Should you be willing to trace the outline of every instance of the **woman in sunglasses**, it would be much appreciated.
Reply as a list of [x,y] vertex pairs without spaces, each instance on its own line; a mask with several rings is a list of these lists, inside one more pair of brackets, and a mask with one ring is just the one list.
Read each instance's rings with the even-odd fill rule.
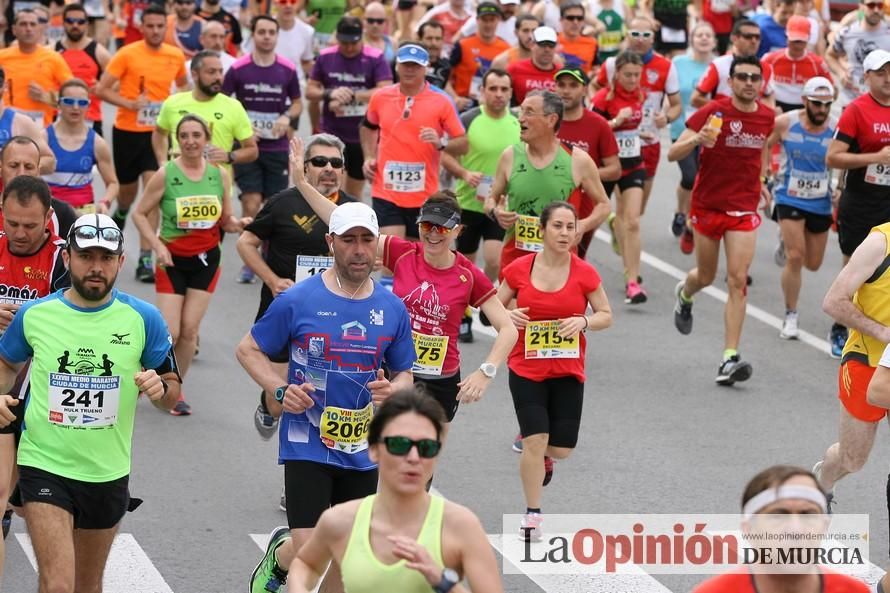
[[[43,139],[51,149],[56,159],[56,169],[51,175],[43,175],[55,198],[70,204],[76,211],[78,216],[97,212],[106,213],[117,196],[119,185],[108,145],[86,120],[85,116],[90,105],[89,91],[84,82],[77,78],[66,81],[59,89],[59,118],[43,132]],[[93,166],[98,168],[106,188],[105,193],[98,205],[94,203]]]
[[498,289],[498,299],[505,305],[516,298],[516,307],[510,311],[511,320],[520,329],[520,338],[508,357],[509,385],[523,441],[520,462],[520,471],[527,507],[519,532],[521,538],[537,541],[541,540],[541,511],[542,489],[552,478],[552,458],[563,459],[568,457],[577,443],[582,409],[585,374],[585,331],[605,329],[611,325],[612,317],[608,299],[596,269],[573,253],[572,248],[578,222],[575,208],[566,202],[556,201],[546,206],[540,216],[543,250],[539,253],[523,256],[502,270],[503,280]]
[[[200,325],[219,277],[221,229],[227,232],[240,232],[250,220],[233,217],[230,198],[231,183],[226,170],[209,162],[203,154],[210,139],[210,132],[205,120],[190,113],[180,120],[175,132],[181,151],[180,156],[169,162],[151,177],[133,215],[133,221],[143,238],[149,242],[155,252],[157,264],[155,285],[157,294],[157,305],[170,329],[181,374],[184,379],[193,359]],[[181,397],[171,414],[176,415],[190,415],[190,407]],[[161,218],[160,233],[156,233],[147,216],[159,209]]]
[[[495,558],[479,519],[467,508],[427,493],[423,487],[432,476],[441,446],[445,422],[441,408],[418,391],[402,391],[391,395],[375,414],[368,431],[369,455],[378,465],[379,485],[377,494],[337,505],[324,512],[310,538],[290,565],[288,588],[292,593],[312,591],[332,559],[339,565],[345,590],[351,593],[377,593],[383,591],[397,591],[401,593],[465,593],[470,590],[499,593],[503,591]],[[470,588],[460,583],[465,577]]]
[[643,195],[646,173],[642,156],[642,137],[651,137],[651,132],[640,132],[645,94],[639,85],[643,67],[642,57],[626,49],[615,58],[615,74],[609,86],[598,91],[593,100],[593,109],[608,120],[617,140],[622,171],[621,176],[617,182],[603,182],[607,196],[617,187],[616,214],[612,226],[613,236],[613,249],[623,257],[626,289],[625,304],[640,304],[646,302],[647,294],[641,285],[639,274],[641,251],[640,222],[643,204]]
[[[378,257],[394,275],[393,292],[402,298],[411,318],[417,360],[412,370],[417,384],[422,384],[425,391],[443,406],[449,423],[453,419],[459,404],[478,401],[483,395],[516,341],[518,334],[502,304],[494,298],[495,290],[491,282],[483,272],[461,254],[452,249],[452,243],[460,231],[460,208],[454,195],[449,192],[439,192],[429,197],[420,209],[418,221],[420,242],[414,242],[393,236],[381,235],[378,245]],[[498,335],[483,363],[463,380],[460,375],[460,354],[458,350],[458,336],[461,321],[467,306],[479,307],[490,320]],[[327,223],[335,206],[308,183],[303,173],[302,141],[296,137],[292,142],[291,167],[295,185],[322,220]]]

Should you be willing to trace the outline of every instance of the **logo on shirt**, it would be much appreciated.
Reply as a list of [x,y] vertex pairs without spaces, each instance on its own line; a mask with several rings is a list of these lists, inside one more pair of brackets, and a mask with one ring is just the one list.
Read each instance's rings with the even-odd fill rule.
[[44,270],[30,266],[25,266],[23,270],[24,274],[27,279],[36,280],[46,280],[48,277],[48,272]]
[[657,81],[659,77],[659,72],[652,70],[646,70],[646,76],[647,80],[650,85],[654,85]]
[[423,313],[433,325],[437,325],[446,318],[450,309],[450,305],[440,303],[439,295],[434,285],[424,280],[423,282],[402,299],[406,306],[415,311],[419,311]]
[[75,358],[72,357],[69,350],[64,350],[62,355],[57,358],[58,366],[57,372],[61,373],[83,375],[94,375],[97,371],[101,371],[98,376],[112,376],[112,368],[116,365],[107,355],[103,353],[100,359],[96,360],[96,355],[93,349],[87,348],[78,348]]
[[310,337],[309,341],[308,354],[311,357],[320,358],[324,356],[325,346],[325,337]]
[[223,114],[218,112],[214,112],[213,115],[215,119],[220,120],[223,118]]
[[306,234],[311,234],[313,231],[315,225],[319,220],[316,215],[306,216],[301,216],[294,214],[293,219],[296,224],[301,227]]
[[73,415],[68,415],[68,418],[71,424],[75,424],[79,416],[75,414],[71,414]]
[[369,313],[370,315],[370,322],[372,325],[383,326],[384,324],[384,319],[383,308],[378,311],[371,309]]
[[84,414],[82,418],[82,423],[84,424],[88,424],[96,421],[100,419],[99,418],[91,416]]
[[130,335],[130,333],[124,334],[120,334],[112,333],[112,338],[110,341],[111,344],[120,345],[130,345],[130,342],[124,339]]
[[18,303],[26,301],[33,300],[38,298],[38,289],[31,289],[30,286],[26,285],[22,287],[12,286],[5,284],[0,284],[0,299],[4,299],[4,302],[11,301]]
[[744,126],[742,121],[738,120],[731,120],[730,125],[731,135],[725,139],[725,143],[727,147],[738,148],[761,149],[764,147],[767,138],[766,134],[755,134],[744,132]]
[[341,325],[342,335],[343,338],[349,340],[357,340],[361,341],[366,340],[367,327],[357,321],[352,321],[345,324]]
[[182,182],[178,177],[174,176],[171,182],[172,187],[173,186],[180,186],[184,184]]

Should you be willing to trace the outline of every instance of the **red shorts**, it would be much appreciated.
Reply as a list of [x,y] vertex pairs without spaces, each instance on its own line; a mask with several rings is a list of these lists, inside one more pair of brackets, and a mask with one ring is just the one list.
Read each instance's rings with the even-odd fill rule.
[[655,177],[660,158],[661,144],[660,142],[650,145],[645,145],[641,147],[641,155],[643,159],[643,163],[646,173],[646,179],[650,179]]
[[722,211],[691,208],[689,218],[694,229],[701,234],[714,240],[721,240],[726,232],[731,231],[753,232],[761,225],[761,216],[754,212],[741,215],[732,215]]
[[877,369],[857,360],[848,360],[840,366],[838,374],[838,397],[849,414],[859,420],[866,422],[878,422],[887,415],[888,410],[869,404],[867,400],[867,390],[872,377]]

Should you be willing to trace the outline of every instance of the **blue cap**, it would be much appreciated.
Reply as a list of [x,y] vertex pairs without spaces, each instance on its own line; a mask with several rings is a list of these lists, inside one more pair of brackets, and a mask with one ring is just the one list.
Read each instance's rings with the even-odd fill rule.
[[416,63],[422,66],[429,66],[429,55],[426,49],[419,45],[415,44],[408,44],[399,48],[396,58],[396,63],[404,63],[411,62]]

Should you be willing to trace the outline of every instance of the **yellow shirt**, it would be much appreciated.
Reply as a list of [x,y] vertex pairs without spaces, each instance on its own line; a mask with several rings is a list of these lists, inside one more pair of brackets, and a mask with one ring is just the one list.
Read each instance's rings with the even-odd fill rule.
[[[884,325],[890,325],[890,222],[872,228],[870,232],[879,232],[884,234],[887,244],[884,260],[873,276],[864,282],[853,296],[853,303],[867,316]],[[877,367],[886,345],[875,338],[864,334],[850,327],[848,339],[843,350],[842,360],[856,359],[873,367]]]

